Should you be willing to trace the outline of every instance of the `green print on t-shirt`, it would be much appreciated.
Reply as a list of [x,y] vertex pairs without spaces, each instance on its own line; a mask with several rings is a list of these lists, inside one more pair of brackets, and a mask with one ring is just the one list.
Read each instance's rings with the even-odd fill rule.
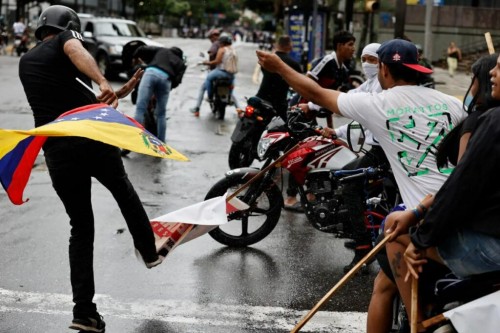
[[[429,173],[429,168],[422,165],[425,160],[431,155],[435,155],[439,143],[446,134],[452,128],[451,121],[451,115],[447,112],[438,112],[427,115],[431,118],[435,118],[436,120],[427,120],[425,125],[428,129],[428,134],[424,137],[425,142],[421,142],[413,135],[411,129],[419,126],[418,120],[422,123],[422,120],[416,119],[411,115],[407,115],[403,117],[393,117],[387,120],[386,125],[390,138],[392,142],[406,142],[414,146],[418,153],[402,150],[397,152],[399,161],[402,167],[406,170],[408,177],[419,176]],[[445,174],[451,173],[452,168],[443,168],[438,171]]]
[[444,112],[449,110],[448,106],[445,102],[444,104],[438,104],[423,106],[408,106],[400,107],[393,109],[386,110],[386,116],[389,117],[399,116],[400,117],[404,115],[410,115],[420,113],[427,113]]

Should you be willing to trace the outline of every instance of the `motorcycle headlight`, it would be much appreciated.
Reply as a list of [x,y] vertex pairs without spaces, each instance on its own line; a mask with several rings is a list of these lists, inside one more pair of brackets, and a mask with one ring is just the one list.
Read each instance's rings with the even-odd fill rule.
[[258,144],[257,149],[257,153],[259,160],[262,160],[271,144],[272,144],[273,140],[272,138],[261,138]]

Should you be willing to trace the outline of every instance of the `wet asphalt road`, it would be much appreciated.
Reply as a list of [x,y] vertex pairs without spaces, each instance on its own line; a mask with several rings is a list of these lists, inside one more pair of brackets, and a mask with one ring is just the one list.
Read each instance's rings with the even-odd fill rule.
[[[342,267],[350,262],[353,253],[343,247],[343,241],[316,230],[310,226],[303,215],[284,211],[277,227],[265,240],[245,249],[230,249],[205,236],[183,245],[174,251],[161,266],[149,271],[134,257],[131,239],[117,206],[108,192],[98,183],[94,183],[93,198],[96,227],[95,254],[96,302],[107,323],[107,332],[131,332],[138,333],[161,332],[287,332],[343,277]],[[53,190],[42,157],[32,173],[25,195],[30,201],[21,206],[11,205],[4,193],[0,193],[0,332],[68,332],[72,306],[67,259],[68,220],[62,205]],[[170,145],[190,158],[190,162],[163,160],[131,153],[123,162],[151,218],[203,200],[209,188],[227,171],[227,153],[230,146],[230,135],[237,119],[233,107],[228,107],[226,121],[215,120],[210,113],[207,102],[203,104],[200,118],[193,117],[187,110],[194,105],[203,74],[196,65],[198,52],[209,48],[208,40],[160,39],[166,46],[179,46],[186,52],[190,65],[182,85],[171,93],[167,113],[167,140]],[[345,285],[304,328],[303,332],[359,332],[363,330],[373,279],[378,268],[373,263],[367,276],[357,276]],[[17,76],[18,57],[2,56],[0,62],[2,101],[0,108],[0,128],[27,129],[33,126],[32,116]],[[240,71],[237,76],[236,93],[242,103],[257,91],[258,86],[251,81],[256,62],[255,45],[239,43],[236,48],[240,57]],[[456,89],[443,74],[440,87],[450,88],[449,94],[462,95],[469,81],[456,75]],[[120,110],[133,116],[134,107],[128,98],[120,102]],[[336,124],[341,124],[345,119],[335,118]],[[122,82],[112,82],[117,88]]]

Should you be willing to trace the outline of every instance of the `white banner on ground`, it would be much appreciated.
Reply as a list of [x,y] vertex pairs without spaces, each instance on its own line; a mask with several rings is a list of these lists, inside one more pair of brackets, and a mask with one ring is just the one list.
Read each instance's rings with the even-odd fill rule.
[[237,198],[233,198],[228,202],[226,201],[227,193],[225,195],[206,200],[158,217],[151,220],[151,225],[154,233],[157,252],[161,255],[166,257],[173,249],[179,245],[194,239],[228,222],[227,214],[240,210],[248,209],[249,206]]
[[443,315],[451,321],[456,330],[460,333],[470,332],[491,333],[498,333],[500,326],[500,291],[496,292],[475,300],[443,313]]

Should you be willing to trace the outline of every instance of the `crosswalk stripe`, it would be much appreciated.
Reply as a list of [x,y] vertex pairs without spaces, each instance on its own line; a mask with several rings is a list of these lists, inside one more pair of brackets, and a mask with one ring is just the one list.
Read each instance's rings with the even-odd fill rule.
[[[110,296],[99,294],[94,299],[98,306],[100,313],[107,317],[114,317],[122,319],[145,320],[153,320],[194,326],[227,327],[242,327],[273,331],[278,330],[291,330],[294,326],[307,312],[278,307],[241,305],[231,305],[215,303],[195,303],[190,301],[151,299],[117,300]],[[70,316],[73,305],[71,296],[64,294],[15,291],[0,288],[0,312],[25,312],[52,315],[66,315]],[[300,332],[336,332],[351,333],[364,331],[366,320],[366,313],[354,312],[337,312],[319,311],[304,327]]]

